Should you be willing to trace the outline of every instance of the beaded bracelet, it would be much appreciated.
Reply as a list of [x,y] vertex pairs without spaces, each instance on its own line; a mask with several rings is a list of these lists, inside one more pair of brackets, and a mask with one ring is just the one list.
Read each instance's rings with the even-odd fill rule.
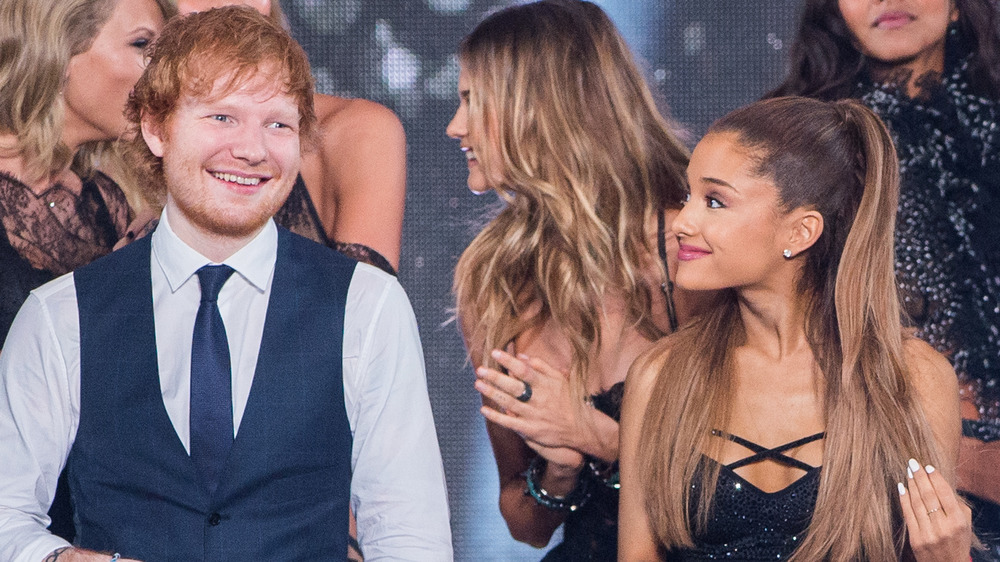
[[601,483],[607,487],[616,490],[620,490],[620,482],[618,466],[618,460],[610,463],[594,459],[590,459],[587,464],[593,479]]
[[550,494],[538,484],[545,466],[545,461],[541,456],[536,456],[532,460],[525,474],[526,482],[525,495],[530,495],[540,505],[548,509],[556,511],[575,511],[584,505],[590,497],[589,486],[586,478],[579,478],[576,487],[565,496],[556,496]]

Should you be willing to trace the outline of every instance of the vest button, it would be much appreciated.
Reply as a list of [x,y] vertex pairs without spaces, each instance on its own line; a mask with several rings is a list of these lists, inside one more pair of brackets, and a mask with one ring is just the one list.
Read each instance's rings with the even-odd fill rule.
[[221,521],[221,517],[219,513],[214,512],[209,515],[208,520],[208,524],[211,526],[215,526],[219,525]]

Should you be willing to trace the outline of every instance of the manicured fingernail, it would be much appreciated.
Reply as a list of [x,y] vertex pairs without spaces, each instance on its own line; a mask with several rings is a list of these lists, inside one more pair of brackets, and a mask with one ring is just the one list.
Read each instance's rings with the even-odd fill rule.
[[919,464],[915,459],[911,458],[910,460],[909,458],[908,464],[910,471],[914,473],[918,472],[920,470],[920,466]]
[[485,376],[487,372],[486,368],[484,367],[480,367],[475,370],[477,376]]
[[502,355],[501,351],[496,349],[491,352],[491,356],[495,359],[499,359]]
[[907,475],[909,479],[913,479],[913,473],[909,467],[907,467]]
[[900,496],[904,496],[906,493],[906,489],[904,485],[900,482],[901,483],[897,483],[898,491]]
[[928,474],[930,474],[934,472],[935,470],[935,468],[931,465],[926,465],[925,468],[925,472]]

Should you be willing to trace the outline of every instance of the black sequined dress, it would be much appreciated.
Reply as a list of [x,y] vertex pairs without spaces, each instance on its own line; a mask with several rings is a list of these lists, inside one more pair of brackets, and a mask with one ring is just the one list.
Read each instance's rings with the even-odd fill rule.
[[[770,449],[728,433],[713,430],[713,434],[736,442],[755,453],[739,461],[720,466],[707,528],[694,536],[695,548],[668,552],[665,559],[671,562],[713,560],[748,561],[787,559],[798,546],[811,520],[818,493],[821,467],[813,467],[782,454],[786,451],[823,438],[822,432]],[[735,469],[767,459],[801,469],[805,474],[788,486],[775,492],[764,492],[737,474]],[[703,456],[699,470],[705,470],[717,461]],[[693,501],[690,516],[694,521],[698,509],[697,501]],[[695,483],[691,493],[693,498],[699,498],[700,486]]]
[[[910,99],[896,84],[905,84],[909,76],[888,76],[879,81],[866,77],[859,83],[857,97],[887,122],[896,143],[901,165],[901,187],[896,229],[896,268],[902,304],[919,336],[951,360],[964,391],[972,390],[980,420],[963,420],[963,434],[986,442],[1000,439],[1000,211],[1000,126],[1000,101],[976,95],[968,84],[969,57],[961,52],[955,37],[950,35],[946,48],[946,66],[942,77],[931,75],[919,79],[920,95]],[[989,547],[989,553],[975,553],[978,560],[1000,560],[1000,506],[972,497],[977,532]]]
[[[568,514],[563,525],[563,542],[549,551],[543,559],[544,562],[607,561],[617,561],[617,543],[619,490],[607,485],[601,480],[584,473],[581,477],[592,479],[589,483],[590,496],[587,502],[577,510]],[[620,420],[621,403],[624,395],[624,383],[620,382],[605,391],[590,398],[593,406],[616,421]],[[584,471],[589,469],[585,466]]]
[[950,358],[962,382],[973,386],[981,418],[980,423],[966,425],[966,434],[987,441],[1000,438],[1000,214],[996,205],[1000,200],[1000,104],[997,100],[982,98],[971,92],[966,76],[968,57],[949,56],[944,77],[936,80],[921,79],[922,93],[915,100],[906,96],[891,77],[881,85],[865,78],[859,86],[858,97],[887,123],[896,143],[901,165],[901,187],[896,229],[896,267],[903,306],[917,330],[917,335]]

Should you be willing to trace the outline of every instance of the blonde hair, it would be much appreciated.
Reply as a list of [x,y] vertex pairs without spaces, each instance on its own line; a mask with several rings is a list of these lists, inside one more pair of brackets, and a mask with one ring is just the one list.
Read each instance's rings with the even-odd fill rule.
[[[780,98],[759,102],[735,111],[714,124],[708,133],[735,133],[755,160],[757,175],[774,180],[784,210],[810,206],[824,217],[824,232],[808,253],[799,288],[811,307],[805,331],[823,379],[826,430],[820,486],[812,521],[792,560],[895,560],[904,552],[904,538],[895,483],[901,479],[900,470],[911,455],[940,461],[928,426],[912,389],[903,352],[903,339],[893,266],[893,237],[898,191],[898,162],[892,142],[882,122],[869,110],[853,100],[830,103],[802,98]],[[659,368],[659,374],[644,417],[642,434],[650,439],[637,453],[641,484],[649,493],[645,509],[657,538],[666,549],[692,547],[692,533],[706,527],[720,465],[703,461],[702,453],[720,455],[721,440],[708,438],[712,429],[725,429],[732,408],[733,348],[743,342],[744,332],[734,291],[722,294],[718,306],[651,352],[633,368]],[[700,497],[690,497],[692,483],[700,485]],[[697,505],[693,520],[688,513]]]
[[[576,391],[582,394],[589,361],[601,342],[601,318],[607,294],[624,296],[628,324],[652,339],[663,334],[651,321],[651,290],[643,276],[651,261],[649,222],[662,208],[679,206],[686,186],[683,174],[689,156],[656,108],[654,100],[626,45],[605,12],[591,2],[548,0],[508,8],[486,18],[460,43],[460,62],[472,80],[469,98],[469,130],[480,138],[496,139],[496,150],[476,152],[483,170],[501,170],[502,185],[494,186],[507,205],[474,239],[457,263],[454,285],[458,314],[471,337],[469,345],[490,364],[489,350],[504,347],[523,331],[551,319],[572,342],[571,375]],[[540,312],[528,316],[527,307],[540,304]]]
[[[69,63],[73,56],[87,51],[120,0],[5,0],[0,5],[0,98],[0,131],[16,136],[15,145],[0,147],[4,156],[20,156],[25,162],[26,176],[22,180],[32,183],[42,180],[74,163],[74,170],[84,177],[91,173],[94,156],[109,146],[110,142],[90,143],[78,149],[76,155],[61,141],[65,111],[62,92]],[[173,13],[164,0],[156,0],[165,17]]]

